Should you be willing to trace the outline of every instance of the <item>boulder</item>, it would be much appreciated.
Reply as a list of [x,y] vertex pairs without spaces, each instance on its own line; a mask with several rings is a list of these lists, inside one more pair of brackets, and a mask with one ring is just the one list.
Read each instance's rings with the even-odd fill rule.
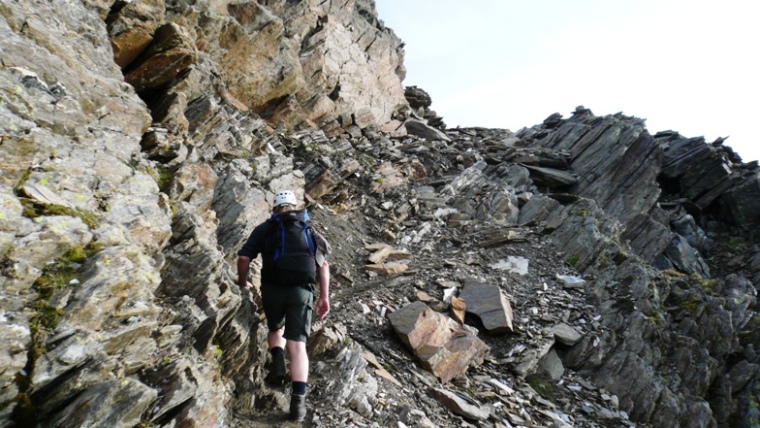
[[392,313],[388,318],[397,335],[415,355],[422,365],[426,369],[445,383],[464,372],[469,366],[481,364],[485,355],[488,351],[488,346],[475,336],[461,329],[455,321],[445,315],[435,312],[422,302],[417,301],[402,308]]

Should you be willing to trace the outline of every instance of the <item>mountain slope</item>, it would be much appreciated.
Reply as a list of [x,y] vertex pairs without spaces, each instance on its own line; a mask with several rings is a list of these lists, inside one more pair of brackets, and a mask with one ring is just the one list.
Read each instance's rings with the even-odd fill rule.
[[[568,120],[555,114],[539,125],[516,132],[477,128],[446,130],[419,88],[403,90],[403,44],[378,18],[372,1],[125,1],[89,0],[62,2],[0,0],[0,263],[2,283],[0,294],[0,421],[7,426],[280,426],[288,391],[266,382],[266,351],[257,292],[241,291],[235,284],[235,254],[253,227],[267,216],[273,191],[289,187],[305,198],[319,228],[333,244],[333,315],[314,329],[309,426],[461,426],[467,424],[586,426],[751,426],[757,423],[757,289],[760,285],[758,237],[760,173],[757,163],[743,164],[727,146],[669,132],[650,136],[641,120],[621,115],[598,117],[580,106]],[[477,285],[493,286],[511,303],[513,331],[505,334],[484,334],[484,320],[469,314],[466,321],[490,349],[483,362],[443,383],[423,369],[425,357],[406,348],[389,323],[389,315],[420,299],[441,314],[451,309],[443,294]],[[388,276],[367,271],[367,244],[392,244],[406,271]],[[440,390],[469,397],[472,408],[456,409]],[[563,324],[581,336],[569,344]]]

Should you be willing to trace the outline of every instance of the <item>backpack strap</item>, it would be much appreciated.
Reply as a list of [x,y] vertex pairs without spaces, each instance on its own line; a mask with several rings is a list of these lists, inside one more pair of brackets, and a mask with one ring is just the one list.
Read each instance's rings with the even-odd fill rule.
[[316,255],[316,245],[315,241],[313,237],[312,230],[311,226],[304,222],[302,224],[302,228],[304,235],[305,240],[312,254],[312,255]]
[[280,233],[280,241],[284,243],[285,232],[282,218],[273,213],[267,221],[269,225],[265,235],[265,245],[268,251],[273,254],[273,258],[275,261],[285,252],[282,248],[277,246],[277,234]]
[[279,229],[280,235],[280,239],[281,245],[274,248],[274,261],[278,260],[285,252],[286,238],[285,225],[280,221],[276,227]]

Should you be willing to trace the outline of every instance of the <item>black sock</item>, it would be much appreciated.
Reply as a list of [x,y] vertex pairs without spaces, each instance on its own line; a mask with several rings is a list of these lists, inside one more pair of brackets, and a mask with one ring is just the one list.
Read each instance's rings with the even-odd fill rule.
[[299,382],[296,381],[292,382],[292,393],[295,395],[305,395],[307,386],[307,382]]
[[281,347],[275,347],[270,349],[270,352],[273,358],[279,356],[284,356],[284,349]]

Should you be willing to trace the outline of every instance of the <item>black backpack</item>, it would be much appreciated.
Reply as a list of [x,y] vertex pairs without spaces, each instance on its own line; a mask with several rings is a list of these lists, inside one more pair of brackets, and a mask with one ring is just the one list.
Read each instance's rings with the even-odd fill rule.
[[316,252],[316,245],[306,209],[297,211],[290,211],[280,214],[272,214],[269,220],[270,224],[268,235],[267,244],[271,258],[269,265],[264,267],[262,274],[273,283],[290,286],[313,284],[317,281]]

